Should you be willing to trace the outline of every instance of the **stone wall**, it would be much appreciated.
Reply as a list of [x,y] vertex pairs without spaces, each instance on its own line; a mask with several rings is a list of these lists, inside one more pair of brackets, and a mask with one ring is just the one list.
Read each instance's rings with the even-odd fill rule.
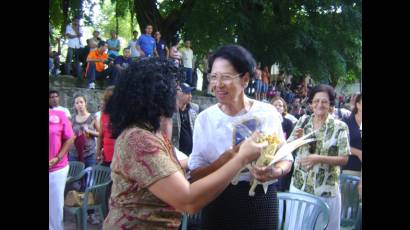
[[[87,88],[84,80],[78,80],[71,76],[63,76],[65,75],[57,77],[49,77],[49,90],[53,89],[59,91],[60,95],[60,102],[61,106],[68,108],[73,115],[74,111],[74,95],[84,95],[87,100],[87,107],[89,112],[93,113],[98,111],[98,107],[101,96],[102,97],[104,90],[102,88],[106,86],[101,82],[96,83],[97,87],[94,91]],[[211,97],[197,96],[194,92],[193,98],[193,102],[199,105],[201,111],[216,103],[216,99]]]

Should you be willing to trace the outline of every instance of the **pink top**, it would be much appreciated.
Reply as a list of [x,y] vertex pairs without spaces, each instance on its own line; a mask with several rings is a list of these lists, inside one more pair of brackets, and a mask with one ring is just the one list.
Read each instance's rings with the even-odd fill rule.
[[[71,123],[68,119],[63,111],[53,110],[49,109],[49,160],[57,156],[64,142],[70,138],[74,136],[72,128]],[[68,162],[67,154],[65,154],[61,161],[48,170],[52,172],[60,169],[66,166]]]

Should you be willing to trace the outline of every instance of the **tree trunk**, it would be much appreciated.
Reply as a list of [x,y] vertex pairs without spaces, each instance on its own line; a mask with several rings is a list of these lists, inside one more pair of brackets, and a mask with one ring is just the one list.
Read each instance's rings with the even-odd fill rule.
[[339,78],[334,74],[332,74],[330,78],[330,84],[333,88],[337,88],[336,87],[338,83]]
[[191,10],[196,0],[186,0],[182,3],[181,7],[170,12],[166,18],[161,17],[160,13],[156,5],[156,0],[134,0],[134,9],[136,16],[138,22],[140,26],[141,32],[143,35],[145,32],[145,26],[150,23],[153,27],[154,32],[156,31],[160,31],[164,40],[165,40],[168,44],[171,40],[183,26],[184,20],[190,16]]
[[61,27],[61,32],[63,38],[65,35],[66,25],[67,27],[68,21],[68,13],[70,2],[69,0],[62,0],[62,4],[63,18],[63,23]]
[[116,18],[116,33],[118,36],[119,32],[119,21],[117,16]]

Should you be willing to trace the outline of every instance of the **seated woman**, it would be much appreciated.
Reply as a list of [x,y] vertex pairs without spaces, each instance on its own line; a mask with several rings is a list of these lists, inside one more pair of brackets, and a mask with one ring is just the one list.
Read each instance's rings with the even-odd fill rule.
[[109,204],[109,212],[103,224],[103,229],[179,229],[182,212],[194,213],[218,196],[229,184],[238,171],[251,161],[256,159],[267,142],[256,144],[256,139],[261,135],[254,133],[252,137],[244,141],[237,152],[233,154],[233,158],[218,170],[207,176],[191,184],[187,181],[170,140],[170,127],[164,128],[164,124],[170,124],[173,114],[176,110],[176,79],[181,79],[183,72],[173,61],[156,58],[148,58],[132,63],[119,80],[113,94],[106,104],[106,111],[110,117],[112,134],[116,141],[113,158],[111,163],[113,184]]

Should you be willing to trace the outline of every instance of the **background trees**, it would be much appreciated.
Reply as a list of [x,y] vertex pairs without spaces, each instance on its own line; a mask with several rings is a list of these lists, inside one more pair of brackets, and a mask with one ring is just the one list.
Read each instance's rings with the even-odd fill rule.
[[[155,30],[160,30],[165,40],[169,43],[173,37],[190,38],[196,54],[200,60],[211,50],[222,44],[236,43],[248,48],[262,64],[270,66],[275,63],[279,63],[281,69],[297,77],[309,74],[314,80],[329,83],[335,87],[340,81],[351,82],[359,78],[361,73],[362,25],[362,0],[356,0],[212,0],[203,1],[197,0],[112,0],[107,10],[111,10],[112,15],[105,15],[107,23],[99,26],[112,29],[114,25],[120,36],[129,37],[138,24],[140,31],[144,31],[144,27],[148,23],[153,25]],[[79,13],[83,15],[86,23],[91,24],[95,23],[90,19],[93,13],[92,8],[96,4],[107,4],[107,0],[101,0],[97,2],[90,0],[50,0],[50,21],[56,30],[61,30],[63,25],[67,24],[69,16]],[[85,5],[92,10],[84,10]]]

